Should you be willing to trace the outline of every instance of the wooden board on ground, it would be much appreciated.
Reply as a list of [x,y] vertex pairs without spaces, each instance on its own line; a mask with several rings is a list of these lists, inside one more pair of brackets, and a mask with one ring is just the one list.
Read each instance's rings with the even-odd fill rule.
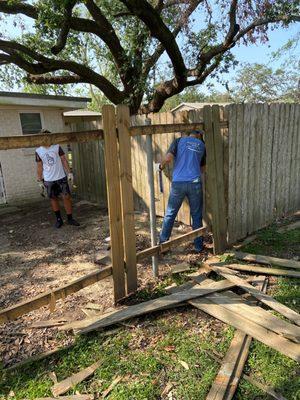
[[0,323],[2,323],[15,319],[20,316],[34,310],[46,305],[50,304],[54,297],[56,301],[60,299],[63,299],[69,295],[74,293],[111,275],[112,273],[112,267],[107,267],[101,270],[96,270],[63,286],[43,293],[31,299],[17,303],[17,304],[9,307],[0,311]]
[[[211,388],[206,400],[231,400],[237,389],[249,352],[250,345],[252,340],[252,337],[245,334],[244,332],[237,330],[223,361],[220,369]],[[258,286],[259,290],[266,289],[265,283],[266,279],[262,277],[259,277]],[[233,292],[226,291],[227,295]],[[234,295],[238,298],[240,296]]]
[[68,320],[68,319],[61,318],[63,319],[51,320],[39,321],[35,322],[28,326],[28,328],[46,328],[59,326],[64,324],[69,321]]
[[103,361],[98,361],[77,373],[67,378],[66,379],[55,384],[51,389],[52,394],[56,397],[67,392],[69,390],[74,386],[93,374],[97,368],[99,368],[102,362]]
[[256,305],[253,306],[248,304],[242,297],[230,291],[225,291],[227,292],[216,294],[210,294],[207,298],[218,305],[221,300],[223,307],[234,312],[238,313],[242,313],[243,316],[251,321],[256,323],[268,329],[297,343],[300,343],[300,327],[293,324],[287,322],[275,316],[269,312],[262,308]]
[[[93,400],[94,398],[94,396],[93,395],[81,394],[83,395],[79,394],[81,395],[77,395],[61,396],[60,395],[59,400]],[[46,397],[42,398],[37,398],[34,400],[57,400],[57,398],[55,397]]]
[[300,349],[298,345],[255,323],[250,321],[241,314],[235,313],[223,307],[221,300],[219,304],[212,303],[208,298],[198,298],[187,301],[188,303],[196,307],[222,321],[242,331],[272,348],[298,362],[300,361]]
[[[262,383],[256,379],[251,375],[246,375],[248,374],[242,373],[242,378],[263,391],[263,392],[268,394],[273,398],[276,400],[287,400],[287,399],[277,392],[273,388]],[[210,357],[218,363],[220,364],[222,363],[222,359],[211,352],[205,351],[208,355]]]
[[227,394],[230,387],[230,385],[234,384],[234,373],[236,368],[237,362],[243,350],[245,345],[249,347],[248,343],[247,335],[244,334],[244,332],[238,330],[235,333],[234,337],[226,354],[222,362],[222,365],[205,400],[227,400],[228,398]]
[[183,263],[181,263],[176,265],[171,268],[171,273],[174,274],[185,272],[190,270],[190,264],[185,262]]
[[235,264],[229,264],[225,266],[227,267],[239,271],[250,272],[267,275],[282,276],[296,278],[300,278],[300,272],[292,270],[274,268],[272,267],[266,267],[249,265]]
[[233,252],[227,254],[231,255],[240,260],[254,262],[262,264],[273,265],[294,269],[299,269],[300,271],[300,262],[295,260],[283,259],[279,258],[253,254],[241,252]]
[[282,314],[282,315],[296,323],[298,325],[300,325],[300,316],[298,313],[284,305],[279,302],[272,297],[268,295],[261,292],[249,284],[243,279],[237,276],[237,273],[234,271],[224,267],[221,262],[220,265],[214,264],[209,265],[211,269],[220,275],[227,279],[241,288],[265,304],[272,309]]
[[80,333],[85,333],[121,322],[127,319],[133,318],[144,314],[168,308],[186,301],[189,299],[207,295],[216,291],[226,290],[235,286],[235,285],[225,280],[223,281],[215,282],[206,286],[196,289],[193,288],[187,291],[176,293],[128,307],[120,311],[116,311],[108,316],[86,320],[74,322],[61,327],[58,329],[65,330],[75,329],[74,330]]
[[299,220],[297,221],[296,221],[292,223],[281,227],[282,228],[277,229],[277,232],[282,233],[292,230],[300,228],[300,220]]

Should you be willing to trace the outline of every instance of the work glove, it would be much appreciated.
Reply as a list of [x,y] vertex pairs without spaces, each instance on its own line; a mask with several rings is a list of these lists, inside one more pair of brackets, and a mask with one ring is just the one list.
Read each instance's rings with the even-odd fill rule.
[[68,173],[68,182],[70,187],[72,188],[74,183],[74,176],[72,172]]
[[154,166],[154,172],[157,173],[160,171],[161,171],[161,164],[159,163],[155,163]]
[[45,197],[45,191],[44,180],[38,180],[37,182],[40,189],[40,195],[43,197]]

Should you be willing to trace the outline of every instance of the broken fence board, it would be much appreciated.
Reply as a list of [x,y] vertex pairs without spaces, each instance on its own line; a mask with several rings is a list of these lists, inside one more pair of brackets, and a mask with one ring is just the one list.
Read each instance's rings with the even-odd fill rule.
[[223,307],[221,300],[219,304],[215,304],[206,298],[198,298],[187,301],[188,303],[200,309],[210,315],[242,331],[272,348],[298,362],[300,361],[300,347],[296,344],[255,323],[251,322],[240,314],[237,314]]
[[51,300],[54,296],[56,301],[59,299],[63,299],[67,296],[76,292],[109,276],[112,274],[112,267],[106,267],[106,268],[92,272],[89,274],[79,278],[65,285],[55,289],[43,293],[33,298],[16,304],[0,311],[0,323],[2,323],[13,320],[22,315],[46,305],[50,304]]
[[[77,395],[61,396],[60,395],[59,400],[93,400],[95,396],[91,395],[82,394],[84,395],[79,394],[81,395]],[[34,400],[57,400],[57,398],[55,397],[46,397],[42,398],[37,398]]]
[[251,272],[268,275],[281,276],[289,277],[294,278],[300,278],[300,272],[296,271],[281,269],[270,267],[255,266],[251,265],[232,264],[228,264],[227,267],[231,269],[238,270],[238,271]]
[[245,291],[249,293],[253,296],[272,309],[278,312],[287,318],[293,321],[300,326],[300,315],[296,312],[283,304],[279,302],[272,297],[268,295],[261,292],[252,286],[243,279],[237,276],[236,272],[230,269],[226,268],[222,266],[217,266],[217,264],[210,264],[210,268],[217,273],[227,279],[241,288]]
[[[268,394],[273,398],[276,400],[288,400],[280,394],[275,391],[273,387],[268,386],[265,384],[255,379],[252,375],[248,375],[244,373],[243,372],[242,377],[242,378],[263,391],[263,392]],[[220,364],[222,363],[222,359],[214,354],[214,353],[207,351],[205,351],[208,355],[210,357],[218,363]]]
[[279,258],[253,254],[241,252],[232,252],[234,253],[229,253],[239,260],[248,261],[264,264],[271,265],[275,265],[285,267],[287,268],[298,269],[300,270],[300,262],[295,260],[283,259]]
[[238,313],[242,313],[243,316],[251,321],[272,331],[278,334],[296,342],[300,344],[300,329],[298,326],[289,323],[275,316],[269,312],[262,308],[258,306],[251,306],[244,300],[239,296],[232,292],[226,291],[227,292],[216,294],[212,294],[206,297],[218,305],[221,300],[223,307],[234,312]]
[[55,384],[51,389],[52,394],[56,397],[67,392],[69,390],[74,386],[93,374],[97,368],[99,368],[102,362],[103,361],[97,361],[97,362],[91,365],[75,374],[74,374],[66,379]]
[[113,313],[107,316],[103,316],[99,318],[90,319],[89,321],[77,321],[74,323],[67,324],[59,328],[60,330],[80,329],[79,333],[87,333],[91,331],[115,324],[128,319],[140,316],[144,314],[168,308],[194,298],[201,296],[205,296],[216,291],[222,291],[231,288],[235,285],[225,280],[223,281],[215,282],[206,286],[196,289],[193,288],[189,290],[165,296],[152,300],[128,307],[122,310]]
[[226,354],[224,358],[220,369],[206,398],[206,400],[226,400],[226,394],[229,389],[233,379],[237,361],[245,345],[247,337],[242,331],[236,331],[234,337]]
[[285,233],[284,232],[300,228],[300,220],[296,221],[292,223],[281,227],[282,228],[277,229],[277,232],[281,233]]

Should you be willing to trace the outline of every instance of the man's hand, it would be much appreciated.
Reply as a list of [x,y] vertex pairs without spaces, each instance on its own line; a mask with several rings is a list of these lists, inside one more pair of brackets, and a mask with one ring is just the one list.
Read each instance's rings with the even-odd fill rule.
[[68,181],[70,188],[72,188],[74,183],[74,176],[72,172],[69,172],[67,178],[68,176]]
[[38,177],[37,181],[39,188],[43,189],[44,187],[44,183],[43,179],[39,179]]

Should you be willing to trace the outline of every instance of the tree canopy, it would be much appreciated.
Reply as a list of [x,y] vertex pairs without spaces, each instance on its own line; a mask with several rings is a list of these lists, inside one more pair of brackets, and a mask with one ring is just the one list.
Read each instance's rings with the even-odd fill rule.
[[[133,113],[159,112],[167,99],[189,88],[202,84],[209,76],[226,71],[234,60],[230,50],[238,42],[250,43],[268,40],[268,30],[280,25],[285,26],[300,19],[299,0],[293,0],[204,0],[58,0],[0,0],[1,35],[0,40],[0,65],[4,68],[11,64],[25,72],[27,81],[36,85],[55,85],[58,91],[61,85],[86,83],[95,87],[114,104],[127,103]],[[11,27],[11,15],[14,19],[13,23],[18,34],[13,34]]]

